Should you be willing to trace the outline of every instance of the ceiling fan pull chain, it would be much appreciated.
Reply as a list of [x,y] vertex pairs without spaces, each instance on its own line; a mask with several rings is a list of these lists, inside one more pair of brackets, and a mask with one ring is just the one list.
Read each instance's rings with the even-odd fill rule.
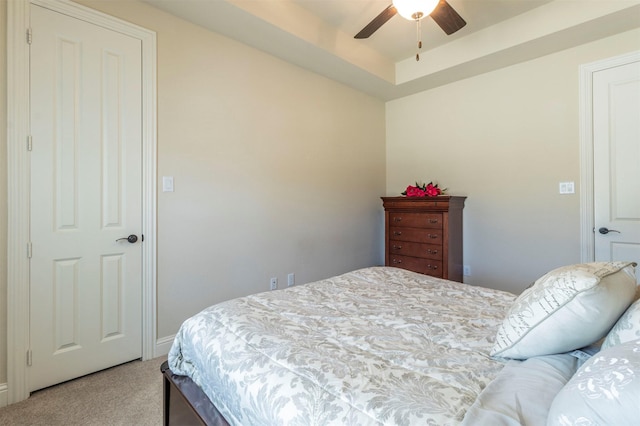
[[416,19],[417,37],[417,46],[416,61],[419,61],[420,57],[419,58],[420,49],[422,48],[421,33],[421,21],[418,17],[418,19]]

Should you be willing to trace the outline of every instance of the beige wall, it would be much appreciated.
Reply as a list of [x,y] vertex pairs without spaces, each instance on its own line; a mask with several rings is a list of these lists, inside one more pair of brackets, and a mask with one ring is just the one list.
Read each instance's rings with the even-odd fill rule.
[[6,52],[6,0],[0,0],[0,383],[6,382],[6,355],[7,351],[6,326],[7,307],[6,303],[7,287],[7,256],[6,252],[7,244],[7,177],[6,171],[7,167],[7,147],[6,140],[7,132],[6,121],[7,117],[6,106]]
[[384,104],[378,100],[142,4],[128,1],[82,1],[80,2],[158,32],[158,174],[175,178],[175,192],[158,195],[158,337],[173,335],[183,320],[212,303],[269,289],[269,277],[277,276],[284,287],[287,273],[294,272],[299,283],[382,262],[379,196],[384,190]]
[[[416,180],[437,180],[453,194],[468,196],[464,213],[464,263],[471,266],[471,276],[464,278],[469,283],[503,289],[518,293],[539,276],[555,267],[580,261],[580,230],[579,83],[579,65],[640,49],[640,29],[622,34],[387,103],[387,195],[396,195]],[[558,195],[558,183],[574,180],[577,191],[575,195]]]
[[[162,175],[175,177],[175,193],[158,192],[158,337],[173,336],[184,319],[211,304],[237,296],[268,290],[270,277],[278,276],[280,289],[286,285],[286,274],[295,272],[297,284],[383,262],[383,214],[380,199],[385,187],[384,102],[171,16],[140,2],[111,1],[81,1],[81,3],[158,32],[158,161],[159,189]],[[6,247],[5,143],[0,150],[0,247]],[[0,318],[0,383],[6,381],[6,322],[4,314]],[[0,312],[6,313],[5,267],[6,254],[1,256]],[[3,45],[0,51],[1,104],[4,109],[5,49]],[[0,26],[4,34],[4,14]],[[4,125],[1,140],[5,138]]]

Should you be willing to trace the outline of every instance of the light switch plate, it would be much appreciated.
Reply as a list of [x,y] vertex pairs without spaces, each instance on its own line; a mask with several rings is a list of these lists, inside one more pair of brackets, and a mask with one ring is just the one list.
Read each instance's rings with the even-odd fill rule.
[[163,176],[162,180],[162,184],[163,192],[174,192],[174,183],[173,176]]
[[559,193],[562,194],[574,194],[575,192],[575,187],[574,182],[560,182],[559,185]]

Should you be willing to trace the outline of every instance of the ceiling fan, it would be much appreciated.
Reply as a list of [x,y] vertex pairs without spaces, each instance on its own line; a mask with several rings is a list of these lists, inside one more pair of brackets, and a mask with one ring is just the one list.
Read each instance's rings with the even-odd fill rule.
[[[430,16],[442,29],[447,35],[453,34],[465,26],[466,22],[449,4],[446,0],[392,0],[392,4],[385,9],[360,31],[354,38],[359,39],[368,38],[384,24],[395,15],[399,14],[406,19],[411,20],[415,20],[417,24],[418,42],[418,50],[422,47],[420,37],[420,21],[427,16]],[[416,54],[416,60],[419,60],[419,54]]]

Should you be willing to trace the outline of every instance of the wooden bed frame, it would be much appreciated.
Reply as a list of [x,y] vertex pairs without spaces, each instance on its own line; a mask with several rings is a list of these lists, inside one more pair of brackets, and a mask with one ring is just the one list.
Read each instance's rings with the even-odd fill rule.
[[161,366],[160,369],[163,375],[163,426],[173,425],[188,426],[194,425],[221,426],[229,426],[229,424],[201,389],[188,377],[174,374],[170,369],[166,360]]

